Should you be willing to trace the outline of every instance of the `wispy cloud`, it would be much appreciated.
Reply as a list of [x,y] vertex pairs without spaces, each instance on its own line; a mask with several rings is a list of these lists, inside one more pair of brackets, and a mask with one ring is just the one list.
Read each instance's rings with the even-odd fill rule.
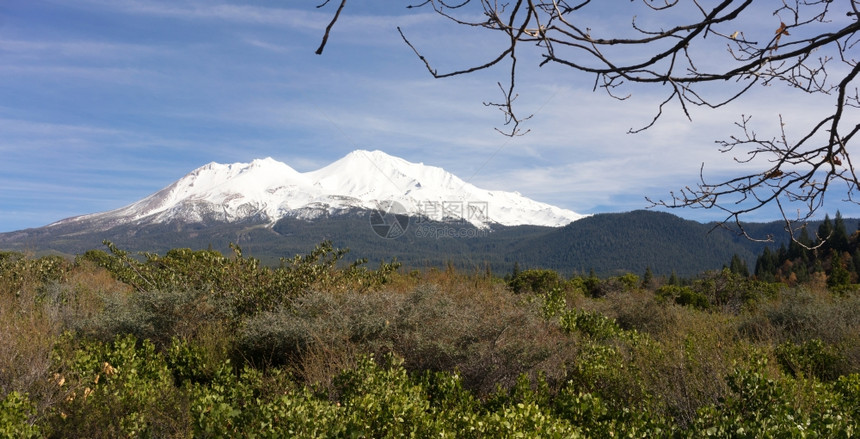
[[[101,8],[107,8],[126,13],[158,16],[189,20],[214,20],[237,23],[272,26],[283,26],[299,31],[323,31],[335,12],[333,8],[311,9],[302,8],[240,5],[218,2],[185,1],[181,0],[169,1],[115,0],[86,0],[80,3],[89,3]],[[384,27],[393,27],[392,19],[396,17],[398,25],[412,25],[439,18],[433,13],[407,13],[406,8],[397,8],[384,8],[389,12],[403,11],[403,14],[376,14],[372,15],[355,13],[349,7],[338,23],[338,30],[346,33],[360,31],[370,31]]]
[[140,44],[135,44],[89,40],[66,41],[62,40],[43,40],[0,39],[0,52],[5,52],[6,56],[15,56],[25,59],[41,61],[48,59],[57,59],[58,57],[79,59],[104,58],[117,59],[115,58],[131,59],[143,56],[162,54],[168,47],[156,47]]

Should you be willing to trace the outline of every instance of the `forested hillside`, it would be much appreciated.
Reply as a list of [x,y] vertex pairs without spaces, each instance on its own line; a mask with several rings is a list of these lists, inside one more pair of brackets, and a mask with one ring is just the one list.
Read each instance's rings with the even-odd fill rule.
[[[656,274],[690,276],[721,267],[736,254],[753,269],[756,258],[768,244],[773,250],[789,240],[780,222],[745,225],[756,236],[773,235],[775,242],[767,244],[751,241],[713,225],[686,220],[670,214],[650,211],[634,211],[625,213],[595,215],[559,228],[529,226],[478,228],[463,222],[437,222],[411,218],[406,233],[392,240],[375,234],[367,216],[360,213],[318,218],[312,221],[286,218],[269,228],[261,222],[223,223],[173,223],[143,226],[119,226],[106,231],[84,231],[64,226],[55,226],[0,234],[0,249],[46,254],[63,254],[69,257],[103,247],[101,243],[106,239],[127,250],[163,253],[173,248],[212,249],[228,253],[230,244],[236,244],[265,264],[277,264],[280,257],[309,252],[319,241],[328,240],[338,247],[352,249],[353,253],[374,262],[396,258],[405,266],[413,269],[442,268],[452,265],[463,270],[509,273],[517,262],[521,267],[551,268],[567,275],[593,272],[604,277],[627,272],[642,273],[648,267]],[[856,227],[856,220],[845,220],[848,228]],[[813,223],[808,227],[817,228],[819,223]]]
[[826,282],[830,288],[846,288],[860,280],[860,230],[853,228],[850,233],[842,216],[838,211],[833,222],[828,216],[815,227],[810,226],[801,230],[798,239],[776,249],[766,248],[757,259],[754,274],[762,280],[783,282],[791,285],[813,281]]
[[718,269],[736,254],[746,261],[753,261],[766,245],[750,241],[722,229],[716,229],[711,225],[685,220],[670,214],[645,211],[635,211],[621,214],[599,214],[583,219],[531,241],[521,243],[516,254],[521,264],[529,266],[546,267],[569,272],[587,273],[593,270],[599,275],[622,274],[626,272],[642,273],[649,267],[653,272],[667,275],[674,272],[687,276],[697,274],[710,269]]

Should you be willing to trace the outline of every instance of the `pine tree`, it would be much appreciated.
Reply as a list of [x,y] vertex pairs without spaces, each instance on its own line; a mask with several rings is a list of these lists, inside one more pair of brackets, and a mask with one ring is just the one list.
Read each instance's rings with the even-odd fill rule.
[[814,243],[809,236],[808,229],[804,226],[801,230],[800,234],[796,241],[792,240],[789,245],[788,255],[789,259],[793,261],[799,258],[802,264],[807,265],[809,264],[809,259],[811,251],[808,249],[814,245]]
[[840,253],[847,252],[849,249],[848,239],[844,221],[839,211],[837,211],[834,221],[832,235],[829,240],[830,248],[835,250]]
[[746,262],[742,260],[738,254],[734,254],[731,260],[729,269],[732,273],[740,275],[745,277],[749,277],[749,271]]
[[827,285],[831,288],[838,288],[848,286],[850,283],[850,272],[847,270],[840,254],[835,249],[831,251],[831,271],[827,279]]
[[668,285],[679,285],[679,281],[676,274],[674,270],[672,270],[671,274],[667,282]]
[[830,247],[830,240],[833,230],[833,226],[829,217],[829,214],[826,214],[824,220],[820,226],[819,226],[817,234],[819,239],[818,243],[824,242],[822,246],[818,250],[818,254],[828,254]]
[[[790,240],[787,253],[787,258],[790,260],[794,260],[802,257],[804,249],[800,242],[802,242],[799,237],[797,240]],[[804,233],[806,229],[804,227],[803,231]]]
[[651,267],[646,267],[645,271],[643,275],[641,284],[641,288],[645,289],[650,288],[652,287],[653,279],[653,274],[650,268]]
[[761,255],[757,259],[754,273],[757,278],[764,279],[770,279],[775,275],[776,269],[776,265],[774,262],[774,256],[775,256],[769,247],[765,247]]

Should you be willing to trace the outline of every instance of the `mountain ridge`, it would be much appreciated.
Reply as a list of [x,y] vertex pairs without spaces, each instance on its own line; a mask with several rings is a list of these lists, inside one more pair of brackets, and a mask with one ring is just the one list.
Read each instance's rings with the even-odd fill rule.
[[376,210],[384,203],[397,204],[401,214],[427,217],[433,220],[465,220],[478,227],[522,225],[562,226],[585,216],[569,210],[532,200],[517,193],[480,189],[441,168],[407,161],[380,151],[356,150],[322,168],[302,173],[283,163],[270,158],[256,159],[249,163],[222,164],[213,162],[200,167],[155,193],[129,205],[111,211],[68,218],[52,223],[48,227],[90,223],[94,229],[105,229],[124,224],[168,223],[174,220],[190,223],[235,222],[256,218],[272,224],[285,217],[311,219],[322,214],[341,214],[355,209]]

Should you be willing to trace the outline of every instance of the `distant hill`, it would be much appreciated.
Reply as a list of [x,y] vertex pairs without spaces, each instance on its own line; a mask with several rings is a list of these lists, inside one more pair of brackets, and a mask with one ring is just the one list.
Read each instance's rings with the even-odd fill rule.
[[[649,266],[655,274],[669,274],[673,272],[685,275],[696,274],[706,270],[719,268],[737,254],[746,261],[753,262],[758,254],[764,249],[765,244],[750,241],[724,229],[714,229],[714,225],[685,220],[671,214],[641,210],[625,213],[600,214],[585,218],[548,233],[532,241],[520,243],[515,253],[521,264],[528,266],[542,266],[559,270],[586,273],[592,270],[601,275],[618,274],[626,272],[641,273]],[[768,225],[758,225],[759,230],[774,229],[774,235],[778,236],[779,223]]]
[[[751,241],[725,230],[665,213],[646,211],[592,215],[560,228],[537,226],[495,226],[491,229],[480,229],[466,222],[440,222],[411,217],[405,233],[395,239],[382,238],[372,229],[368,211],[356,210],[348,214],[322,216],[309,220],[285,217],[272,225],[258,219],[235,222],[186,223],[177,221],[139,226],[119,225],[104,231],[81,230],[69,225],[46,227],[0,234],[0,249],[44,253],[79,254],[89,249],[102,248],[101,242],[106,238],[129,252],[145,251],[162,253],[172,248],[185,247],[196,249],[212,248],[229,254],[229,243],[239,244],[245,253],[261,259],[264,263],[275,264],[279,258],[307,253],[319,242],[330,239],[336,247],[350,247],[352,259],[367,258],[372,265],[395,257],[407,267],[421,269],[444,266],[450,263],[461,269],[482,270],[489,266],[496,273],[508,273],[516,262],[521,268],[538,267],[555,269],[565,274],[594,272],[602,276],[631,272],[641,274],[648,266],[656,274],[690,276],[728,264],[733,254],[738,254],[753,270],[756,257],[762,252],[766,244]],[[782,240],[768,245],[775,248],[787,241],[780,222],[747,224],[749,230],[759,236],[770,233]],[[845,220],[849,229],[857,226],[857,220]]]

